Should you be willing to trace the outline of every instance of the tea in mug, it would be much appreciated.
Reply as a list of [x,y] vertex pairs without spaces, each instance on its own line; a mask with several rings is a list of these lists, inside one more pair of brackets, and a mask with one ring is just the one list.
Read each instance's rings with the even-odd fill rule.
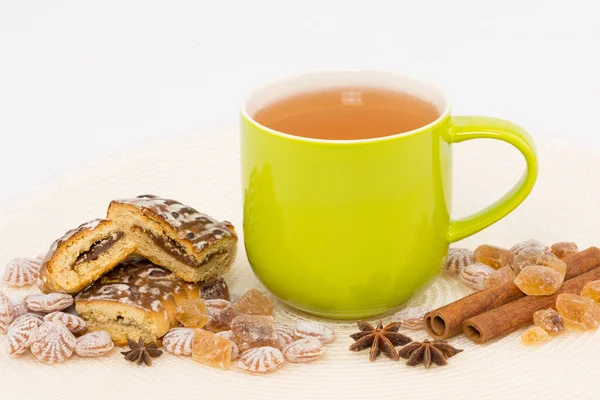
[[432,104],[405,93],[384,89],[363,87],[359,88],[347,87],[302,93],[278,101],[258,111],[253,117],[260,124],[277,131],[296,136],[318,139],[335,140],[354,140],[384,137],[408,132],[422,127],[436,120],[440,114],[437,108]]

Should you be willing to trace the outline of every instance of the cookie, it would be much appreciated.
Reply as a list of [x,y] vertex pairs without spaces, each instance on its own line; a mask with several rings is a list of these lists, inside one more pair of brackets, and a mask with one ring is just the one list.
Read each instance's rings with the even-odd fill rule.
[[199,298],[199,286],[182,280],[169,271],[143,259],[134,260],[130,259],[107,273],[75,297],[75,307],[80,317],[87,322],[89,332],[103,330],[110,334],[115,345],[126,345],[128,338],[136,340],[141,337],[146,343],[154,342],[163,336],[172,328],[178,325],[175,315],[175,310],[179,302],[184,299]]
[[135,250],[135,244],[119,226],[111,221],[99,219],[83,224],[77,228],[69,231],[53,243],[46,256],[38,277],[38,286],[43,293],[60,292],[75,294],[82,290],[126,258]]
[[220,222],[177,201],[158,197],[153,195],[144,195],[137,198],[111,201],[106,218],[113,221],[121,230],[130,232],[137,245],[136,254],[168,269],[180,278],[188,282],[199,282],[220,276],[229,270],[235,258],[238,238],[233,226],[228,222]]

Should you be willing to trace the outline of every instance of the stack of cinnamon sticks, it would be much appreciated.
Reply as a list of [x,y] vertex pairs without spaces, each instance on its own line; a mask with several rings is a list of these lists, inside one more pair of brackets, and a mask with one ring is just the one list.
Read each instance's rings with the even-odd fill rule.
[[536,311],[547,308],[554,308],[558,294],[567,293],[579,294],[584,286],[591,281],[600,280],[600,248],[592,247],[564,259],[568,266],[564,283],[560,289],[552,295],[546,296],[527,296],[512,282],[507,283],[480,291],[438,309],[432,311],[425,315],[425,325],[428,332],[435,339],[446,339],[462,333],[476,343],[483,344],[493,339],[502,337],[517,330],[524,325],[531,324],[533,320],[533,315]]

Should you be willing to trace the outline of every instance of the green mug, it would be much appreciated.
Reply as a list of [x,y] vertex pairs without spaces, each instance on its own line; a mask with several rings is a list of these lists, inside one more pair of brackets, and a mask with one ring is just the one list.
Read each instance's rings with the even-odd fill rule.
[[[474,234],[501,219],[518,206],[531,192],[537,177],[537,164],[534,144],[526,131],[513,123],[491,117],[452,116],[450,104],[441,91],[433,86],[404,76],[384,72],[356,70],[309,73],[277,80],[254,91],[243,104],[241,112],[241,172],[244,200],[243,232],[247,257],[257,277],[271,292],[288,305],[317,316],[339,319],[362,318],[383,313],[400,305],[441,271],[450,244]],[[253,117],[259,110],[281,99],[304,92],[338,87],[369,87],[400,91],[434,104],[440,113],[434,122],[415,130],[391,136],[362,140],[324,140],[299,137],[273,130],[256,122]],[[453,220],[450,215],[452,195],[452,144],[480,138],[501,140],[515,146],[525,157],[527,168],[521,179],[506,195],[490,206],[465,218]]]

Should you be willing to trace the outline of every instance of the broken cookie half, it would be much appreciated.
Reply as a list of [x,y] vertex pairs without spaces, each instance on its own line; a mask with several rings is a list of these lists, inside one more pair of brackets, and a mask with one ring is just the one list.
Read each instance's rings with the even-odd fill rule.
[[229,270],[235,258],[238,238],[232,224],[228,222],[220,222],[177,201],[152,195],[144,195],[137,198],[111,201],[106,218],[117,224],[121,230],[128,232],[136,244],[136,254],[170,270],[178,277],[189,282],[203,281],[220,276]]
[[69,231],[53,243],[43,263],[38,280],[38,286],[42,292],[47,293],[53,292],[78,293],[108,271],[124,260],[135,250],[136,246],[127,233],[117,224],[111,221],[99,219],[83,224],[75,229]]
[[147,260],[130,258],[109,272],[79,294],[75,299],[76,312],[87,322],[89,331],[105,330],[109,332],[115,345],[126,345],[128,338],[140,338],[146,343],[153,343],[178,324],[175,315],[175,309],[182,300],[199,298],[199,288],[198,284],[185,282],[177,277],[171,272],[151,263]]

